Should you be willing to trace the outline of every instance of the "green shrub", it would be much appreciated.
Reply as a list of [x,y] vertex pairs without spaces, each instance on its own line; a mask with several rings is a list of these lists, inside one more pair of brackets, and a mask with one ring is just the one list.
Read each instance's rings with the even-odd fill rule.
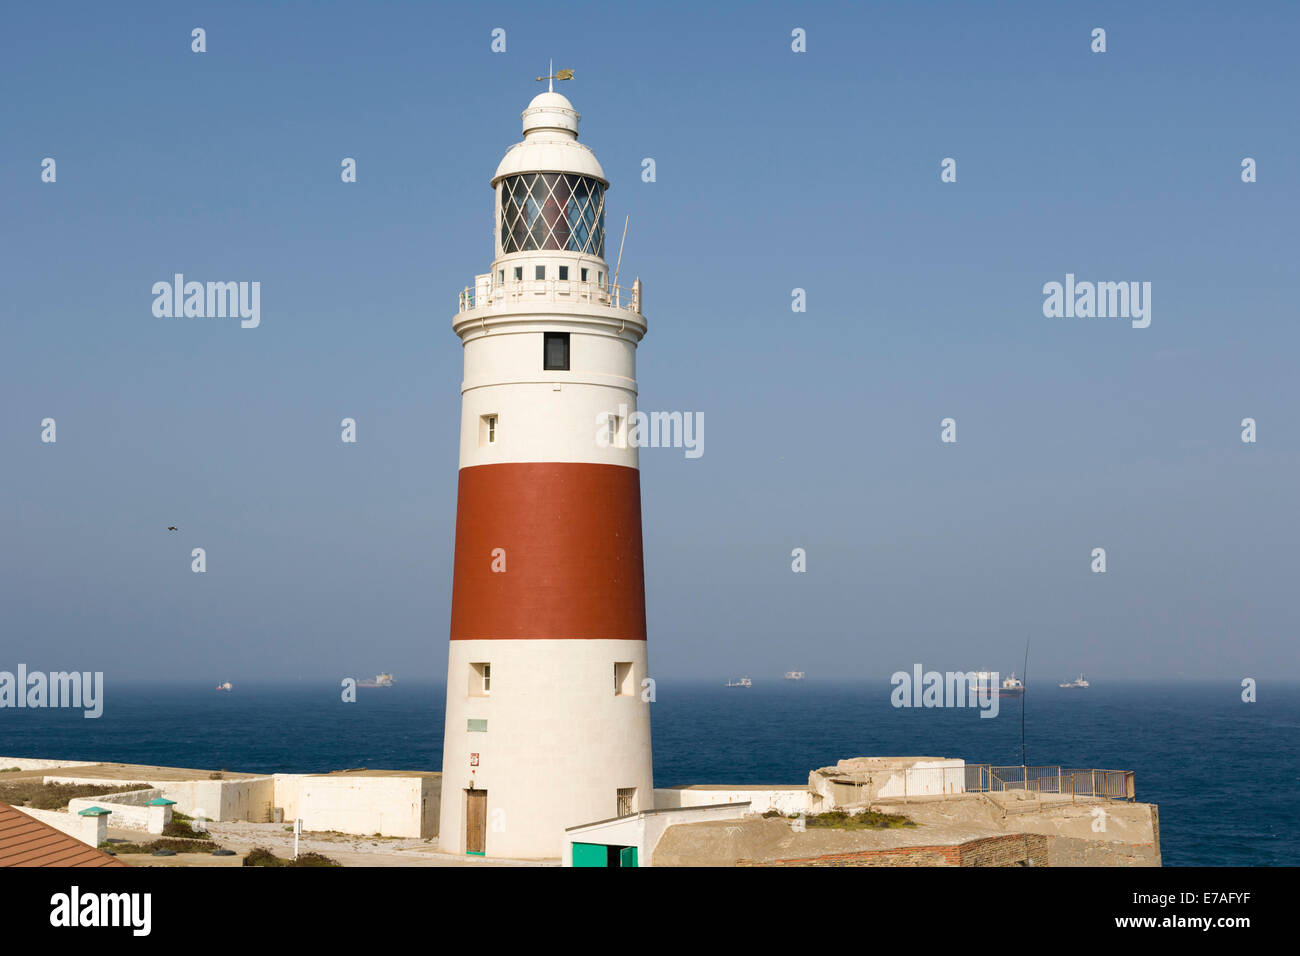
[[213,838],[204,831],[195,831],[188,820],[178,820],[174,818],[164,826],[163,836],[210,842]]
[[144,844],[124,843],[115,843],[109,842],[101,844],[99,848],[112,850],[118,854],[149,854],[161,849],[168,849],[178,853],[208,853],[217,848],[211,841],[169,838],[160,838]]
[[301,853],[297,860],[286,859],[275,856],[268,848],[258,847],[250,851],[244,860],[242,865],[246,867],[254,866],[269,867],[334,867],[341,866],[337,862],[321,854],[313,852]]
[[55,810],[66,808],[71,799],[99,796],[142,789],[139,784],[110,786],[82,784],[44,784],[39,778],[0,784],[0,803],[16,806],[27,806],[38,809]]
[[917,826],[914,822],[901,815],[880,813],[876,811],[868,811],[852,814],[837,810],[805,817],[805,827],[810,828],[823,828],[852,830],[909,828]]

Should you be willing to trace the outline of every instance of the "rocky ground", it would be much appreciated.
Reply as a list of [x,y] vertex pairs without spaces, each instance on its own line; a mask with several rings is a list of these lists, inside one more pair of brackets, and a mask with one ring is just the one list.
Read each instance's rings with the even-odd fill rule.
[[[438,849],[436,839],[366,837],[338,833],[306,832],[299,840],[299,851],[320,853],[344,866],[558,866],[560,861],[521,861],[493,859],[442,853]],[[209,854],[178,854],[172,857],[156,857],[146,854],[125,854],[120,859],[134,866],[241,866],[244,856],[255,847],[264,847],[276,855],[287,859],[293,856],[294,834],[285,824],[231,822],[208,824],[208,832],[217,846],[236,851],[235,857],[214,857]],[[139,842],[145,835],[129,831],[110,830],[109,836]]]

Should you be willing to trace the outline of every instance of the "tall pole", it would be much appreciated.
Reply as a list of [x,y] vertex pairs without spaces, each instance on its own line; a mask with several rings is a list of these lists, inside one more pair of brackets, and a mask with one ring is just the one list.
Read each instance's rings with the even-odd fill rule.
[[625,226],[620,243],[619,255],[616,264],[616,271],[614,279],[614,285],[617,289],[619,271],[621,268],[621,261],[628,225],[630,218],[630,213],[625,219]]
[[1021,694],[1022,702],[1022,725],[1021,729],[1022,743],[1022,766],[1026,768],[1025,772],[1027,788],[1027,768],[1025,738],[1025,699],[1027,696],[1028,680],[1027,667],[1027,661],[1029,645],[1029,640],[1027,637],[1022,681],[1023,685],[1023,689]]

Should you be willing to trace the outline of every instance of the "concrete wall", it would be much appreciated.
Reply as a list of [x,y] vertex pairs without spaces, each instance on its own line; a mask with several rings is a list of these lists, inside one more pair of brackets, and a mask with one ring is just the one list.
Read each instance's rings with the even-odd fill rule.
[[298,818],[300,814],[300,806],[299,802],[300,784],[305,775],[295,774],[274,774],[274,806],[282,809],[284,822],[288,823]]
[[[111,826],[160,833],[163,823],[150,819],[148,801],[159,796],[175,801],[175,810],[189,816],[215,822],[270,822],[272,807],[282,807],[286,824],[301,816],[307,829],[337,831],[356,834],[429,838],[438,836],[441,784],[440,775],[310,775],[278,774],[272,776],[221,780],[139,781],[142,790],[75,800],[77,810],[98,804],[114,811]],[[43,777],[46,783],[127,785],[136,781],[58,775]]]
[[[355,834],[379,834],[396,837],[432,838],[436,836],[441,782],[437,776],[371,776],[321,775],[300,777],[296,782],[296,813],[292,816],[286,810],[285,819],[301,818],[305,830],[334,831]],[[286,795],[295,788],[290,784],[285,790]]]
[[109,818],[105,816],[89,817],[82,817],[74,813],[62,811],[43,810],[15,805],[15,809],[70,836],[92,847],[97,847],[107,840],[107,822]]
[[914,846],[824,854],[816,856],[762,861],[738,860],[736,865],[742,867],[913,867],[929,866],[952,867],[987,867],[1031,865],[1048,866],[1048,838],[1040,835],[1008,834],[969,841],[952,845]]
[[911,757],[872,757],[840,760],[835,767],[821,768],[810,773],[809,788],[812,792],[811,811],[817,813],[852,807],[859,807],[876,800],[920,796],[954,795],[965,792],[965,760],[954,758]]
[[784,815],[804,813],[809,811],[811,793],[806,786],[783,787],[776,786],[769,788],[738,789],[689,787],[660,788],[655,790],[655,810],[707,806],[728,803],[750,803],[749,813],[761,814],[774,809]]
[[98,806],[111,811],[108,821],[114,829],[138,830],[145,833],[161,834],[165,825],[171,818],[171,807],[148,807],[149,801],[162,796],[162,792],[154,788],[84,798],[76,798],[69,801],[68,809],[73,815],[83,810]]
[[1008,815],[1007,825],[1026,832],[1046,834],[1049,839],[1050,865],[1055,866],[1160,866],[1162,862],[1159,839],[1158,807],[1153,804],[1108,801],[1072,806],[1038,814]]
[[275,782],[273,777],[209,780],[142,780],[136,781],[65,775],[48,775],[43,778],[45,783],[69,783],[103,785],[126,785],[137,783],[143,788],[155,788],[166,798],[176,802],[176,810],[189,816],[220,822],[267,822],[275,793]]
[[189,816],[219,822],[237,821],[246,822],[267,822],[275,793],[274,777],[259,777],[247,779],[225,780],[161,781],[155,784],[163,790],[166,798],[176,801],[176,809]]

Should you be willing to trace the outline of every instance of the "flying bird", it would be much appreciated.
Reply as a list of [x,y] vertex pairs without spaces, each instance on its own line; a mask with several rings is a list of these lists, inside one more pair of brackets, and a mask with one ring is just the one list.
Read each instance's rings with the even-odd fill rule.
[[166,530],[173,531],[178,531],[178,528],[174,526],[170,526]]

